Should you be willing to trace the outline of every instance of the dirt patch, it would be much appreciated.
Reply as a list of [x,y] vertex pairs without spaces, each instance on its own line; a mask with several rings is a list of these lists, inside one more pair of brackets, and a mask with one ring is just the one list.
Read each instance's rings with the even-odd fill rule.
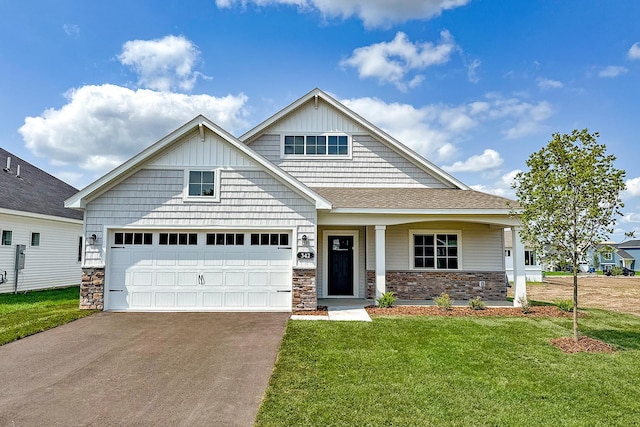
[[[578,279],[578,306],[582,308],[599,308],[624,313],[640,315],[640,277],[614,277],[591,275],[580,275]],[[553,277],[546,277],[544,283],[527,285],[527,295],[530,300],[536,301],[551,302],[555,299],[573,299],[573,276]],[[509,292],[513,293],[513,288],[509,288]]]
[[526,315],[520,308],[512,307],[489,307],[483,310],[476,310],[466,307],[454,307],[449,310],[443,310],[436,306],[401,306],[386,308],[382,308],[374,306],[369,306],[365,307],[370,316],[442,316],[446,317],[463,316],[507,316],[512,317],[516,316],[527,317],[571,317],[572,313],[563,312],[554,306],[534,306]]
[[550,340],[550,344],[558,348],[565,353],[576,353],[580,352],[599,353],[612,353],[616,350],[612,346],[602,341],[584,336],[580,336],[578,342],[575,341],[573,337],[563,337]]

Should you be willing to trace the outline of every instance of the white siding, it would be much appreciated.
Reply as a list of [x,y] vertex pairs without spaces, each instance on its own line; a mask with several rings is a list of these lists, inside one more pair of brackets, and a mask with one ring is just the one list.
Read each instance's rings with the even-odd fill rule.
[[[0,214],[0,230],[12,230],[12,246],[0,246],[0,272],[6,271],[8,281],[0,285],[0,293],[13,292],[15,281],[15,256],[17,243],[26,245],[25,257],[25,268],[19,272],[18,291],[59,287],[79,284],[81,279],[81,263],[77,260],[78,252],[78,241],[82,233],[82,224],[50,220],[17,215]],[[31,247],[31,233],[40,233],[40,245],[36,247]]]
[[150,168],[155,167],[180,166],[201,167],[253,167],[258,165],[255,162],[228,143],[209,130],[205,128],[205,141],[201,140],[200,133],[196,130],[187,134],[182,137],[182,142],[172,144],[170,148],[157,155],[154,159],[147,163],[146,167]]
[[[471,223],[437,222],[426,222],[424,223],[413,223],[386,227],[386,252],[387,256],[386,269],[390,271],[405,271],[410,270],[410,249],[409,230],[417,230],[421,229],[435,231],[439,230],[452,231],[461,231],[461,254],[462,262],[460,270],[491,271],[504,271],[504,257],[502,237],[503,229],[491,228],[487,225]],[[375,269],[375,232],[374,227],[367,227],[367,267],[370,271]]]
[[352,135],[352,156],[348,159],[314,158],[296,159],[282,159],[280,150],[281,140],[280,134],[268,134],[262,136],[252,143],[250,147],[310,187],[379,187],[450,188],[422,169],[378,140],[368,135]]
[[[88,204],[85,216],[88,235],[96,233],[99,243],[103,242],[103,226],[164,227],[286,227],[296,229],[299,236],[306,234],[309,238],[309,247],[315,247],[315,228],[316,216],[315,203],[306,199],[264,171],[252,170],[222,170],[220,178],[220,202],[183,202],[184,170],[165,170],[143,169]],[[100,252],[87,250],[86,266],[105,264]],[[314,267],[314,263],[307,265],[298,260],[298,267]]]
[[358,124],[339,111],[323,101],[319,98],[317,109],[313,100],[308,102],[279,121],[275,123],[269,128],[269,132],[319,132],[338,131],[348,133],[361,133],[365,130]]

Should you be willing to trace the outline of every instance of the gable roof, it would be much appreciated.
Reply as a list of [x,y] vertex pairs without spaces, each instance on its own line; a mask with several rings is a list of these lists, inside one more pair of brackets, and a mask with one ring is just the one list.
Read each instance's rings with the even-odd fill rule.
[[[0,207],[4,210],[10,210],[42,215],[59,217],[76,220],[83,220],[83,213],[64,207],[64,200],[76,193],[77,189],[7,151],[0,148],[0,198],[1,202]],[[10,170],[6,168],[8,156],[11,160]],[[18,165],[21,173],[17,175]]]
[[[505,198],[484,193],[473,190],[451,189],[429,188],[355,188],[333,187],[318,188],[314,187],[314,190],[332,202],[334,209],[395,210],[454,211],[461,213],[465,212],[482,211],[482,213],[494,213],[507,214],[511,208],[507,203],[511,202],[513,208],[519,207],[517,203]],[[491,209],[495,212],[486,212]]]
[[320,89],[316,88],[311,91],[288,106],[239,137],[245,144],[249,144],[274,124],[304,105],[311,101],[316,102],[321,99],[343,114],[363,127],[375,137],[395,150],[415,164],[421,167],[443,182],[463,190],[471,189],[466,185],[391,136],[356,113]]
[[640,240],[636,239],[637,240],[631,240],[621,243],[617,245],[620,248],[640,248]]
[[331,205],[328,201],[292,176],[270,162],[226,131],[202,115],[198,115],[193,119],[128,160],[92,183],[65,201],[65,206],[78,209],[84,209],[86,203],[95,198],[134,173],[141,169],[145,162],[157,154],[178,142],[180,138],[197,127],[203,137],[205,127],[250,158],[297,191],[316,203],[316,209],[330,209]]

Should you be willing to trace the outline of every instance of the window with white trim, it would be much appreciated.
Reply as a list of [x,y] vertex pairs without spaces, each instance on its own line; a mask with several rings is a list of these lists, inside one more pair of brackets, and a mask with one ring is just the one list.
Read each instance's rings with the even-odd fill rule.
[[31,235],[31,242],[30,246],[33,247],[39,247],[40,245],[40,233],[38,232],[32,232]]
[[603,259],[606,261],[611,261],[613,258],[613,256],[611,252],[607,252],[603,253]]
[[535,265],[535,253],[534,251],[526,250],[524,252],[525,265]]
[[12,242],[12,231],[8,230],[2,230],[1,239],[1,240],[0,244],[4,246],[11,246]]
[[453,232],[435,233],[429,232],[415,231],[411,233],[411,242],[412,256],[411,265],[413,269],[459,269],[460,263],[459,233]]
[[200,201],[215,202],[219,201],[219,170],[187,170],[185,173],[185,184],[184,199],[188,201]]
[[320,135],[285,135],[283,139],[283,156],[349,156],[350,152],[350,140],[348,136],[343,134],[324,134]]

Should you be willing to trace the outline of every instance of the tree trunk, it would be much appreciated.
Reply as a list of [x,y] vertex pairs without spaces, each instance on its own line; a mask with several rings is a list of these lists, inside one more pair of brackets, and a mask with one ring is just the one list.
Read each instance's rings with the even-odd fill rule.
[[573,286],[573,325],[574,339],[577,343],[579,339],[578,332],[578,272],[577,267],[574,263]]

